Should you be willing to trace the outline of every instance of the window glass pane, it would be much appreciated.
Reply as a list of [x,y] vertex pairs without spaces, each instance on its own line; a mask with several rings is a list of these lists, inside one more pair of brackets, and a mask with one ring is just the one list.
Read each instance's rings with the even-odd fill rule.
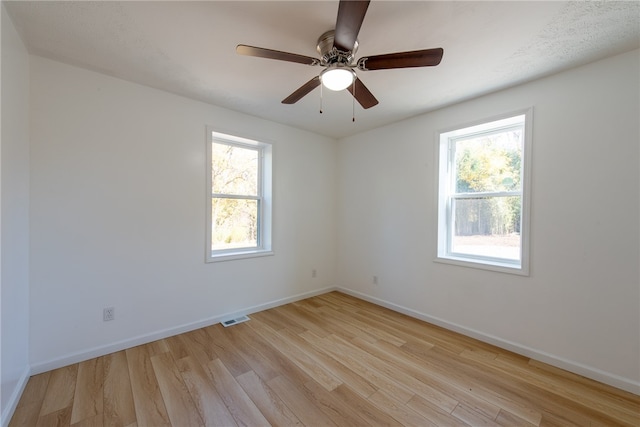
[[521,237],[520,232],[521,196],[511,196],[509,197],[499,197],[464,199],[452,199],[452,205],[455,221],[451,246],[451,252],[461,254],[476,255],[514,260],[520,260]]
[[212,198],[212,250],[243,248],[254,248],[258,246],[258,200],[217,198]]
[[212,144],[212,192],[219,194],[247,195],[256,196],[258,193],[258,172],[259,152],[255,149],[245,148],[232,145],[215,143]]
[[521,186],[522,132],[522,127],[510,130],[455,141],[455,164],[456,176],[455,191],[458,193],[512,191],[519,190]]

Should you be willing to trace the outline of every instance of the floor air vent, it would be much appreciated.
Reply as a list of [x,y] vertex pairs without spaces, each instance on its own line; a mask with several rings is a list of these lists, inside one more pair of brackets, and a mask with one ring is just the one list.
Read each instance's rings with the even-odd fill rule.
[[249,316],[244,315],[239,317],[221,322],[221,324],[225,327],[227,327],[240,323],[250,320]]

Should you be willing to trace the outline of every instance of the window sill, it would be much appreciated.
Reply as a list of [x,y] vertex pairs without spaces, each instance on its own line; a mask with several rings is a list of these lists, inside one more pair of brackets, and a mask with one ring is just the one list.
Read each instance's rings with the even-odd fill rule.
[[228,261],[251,258],[269,256],[275,255],[274,254],[273,250],[245,250],[247,251],[229,252],[216,254],[212,254],[206,257],[205,263],[211,263]]
[[434,259],[435,262],[459,266],[463,267],[479,269],[499,272],[524,276],[529,276],[528,269],[524,266],[513,264],[506,262],[483,260],[473,260],[463,257],[447,256],[449,257],[439,256]]

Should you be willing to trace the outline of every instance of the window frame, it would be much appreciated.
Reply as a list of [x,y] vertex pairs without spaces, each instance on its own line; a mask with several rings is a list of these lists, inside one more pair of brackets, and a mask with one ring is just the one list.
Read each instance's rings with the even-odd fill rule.
[[[439,131],[436,134],[436,167],[437,245],[434,261],[461,266],[528,276],[529,272],[530,208],[530,182],[533,108],[527,108]],[[498,133],[521,126],[514,120],[523,115],[523,144],[521,164],[521,190],[466,193],[455,193],[455,152],[452,146],[457,141],[473,137]],[[456,200],[505,197],[516,196],[521,197],[520,228],[520,260],[454,252],[452,248],[455,214],[452,206]]]
[[[207,126],[206,131],[206,204],[205,245],[205,262],[209,263],[273,255],[272,238],[272,206],[273,202],[272,171],[273,144],[253,139],[235,135]],[[212,202],[213,198],[221,198],[245,200],[256,200],[258,208],[256,225],[257,231],[257,246],[222,249],[212,249]],[[214,143],[221,144],[258,151],[258,172],[257,195],[243,195],[220,193],[213,193],[212,182],[212,148]]]

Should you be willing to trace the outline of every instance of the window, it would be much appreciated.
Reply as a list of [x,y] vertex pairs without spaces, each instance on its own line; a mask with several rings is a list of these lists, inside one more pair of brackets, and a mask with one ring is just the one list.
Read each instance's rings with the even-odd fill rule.
[[436,260],[450,263],[528,275],[528,166],[531,141],[531,109],[521,113],[476,125],[439,133],[438,247]]
[[207,262],[219,261],[272,254],[271,237],[271,145],[261,142],[220,133],[207,128],[207,221],[206,258]]

